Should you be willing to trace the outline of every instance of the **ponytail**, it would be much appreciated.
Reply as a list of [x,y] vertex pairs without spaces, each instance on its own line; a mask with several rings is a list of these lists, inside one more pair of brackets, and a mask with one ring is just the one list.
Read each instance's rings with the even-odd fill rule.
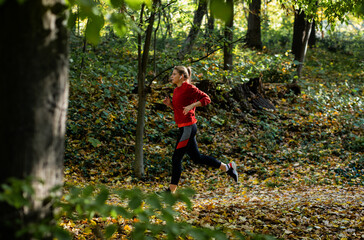
[[190,85],[191,84],[192,78],[192,72],[191,67],[186,67],[188,74],[187,81]]
[[179,66],[175,66],[174,69],[178,71],[177,72],[181,75],[184,75],[186,79],[186,81],[190,84],[191,84],[191,80],[192,72],[191,67]]

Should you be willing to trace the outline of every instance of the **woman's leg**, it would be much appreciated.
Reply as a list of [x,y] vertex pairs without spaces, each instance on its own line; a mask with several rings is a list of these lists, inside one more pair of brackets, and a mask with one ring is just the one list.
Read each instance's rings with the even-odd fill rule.
[[210,166],[214,168],[221,168],[221,169],[226,171],[226,165],[221,162],[218,160],[212,157],[200,154],[199,150],[198,149],[198,145],[196,139],[197,127],[195,123],[192,127],[193,131],[192,130],[191,138],[188,144],[187,149],[187,153],[195,163]]
[[182,172],[182,160],[187,150],[187,146],[191,136],[192,130],[191,126],[185,126],[187,127],[179,128],[179,130],[180,130],[177,142],[172,158],[172,175],[171,180],[170,189],[173,193],[176,189]]
[[238,182],[238,173],[236,170],[236,165],[234,162],[227,164],[225,164],[214,158],[213,157],[200,154],[195,136],[197,131],[197,126],[194,124],[191,138],[194,137],[189,142],[187,149],[187,153],[195,163],[206,165],[214,168],[218,168],[222,170],[228,174],[230,176],[237,182]]
[[[178,138],[175,150],[172,157],[172,176],[170,186],[171,193],[176,190],[182,171],[182,160],[186,152],[190,156],[193,161],[199,164],[210,166],[214,168],[219,168],[224,171],[228,171],[235,170],[235,163],[234,165],[234,169],[232,169],[227,165],[212,157],[200,154],[195,136],[196,136],[197,128],[196,124],[180,128],[180,132]],[[237,173],[233,173],[234,177],[228,172],[230,176],[232,176],[236,182],[237,180]]]

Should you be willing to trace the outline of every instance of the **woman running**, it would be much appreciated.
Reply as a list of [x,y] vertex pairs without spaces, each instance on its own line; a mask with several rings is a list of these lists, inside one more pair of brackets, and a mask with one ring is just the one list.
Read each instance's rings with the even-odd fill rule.
[[176,88],[174,89],[172,102],[168,96],[164,99],[163,103],[174,110],[174,119],[179,129],[179,133],[176,146],[172,158],[172,176],[170,185],[167,191],[175,192],[182,172],[182,162],[183,156],[187,153],[195,163],[213,167],[214,168],[219,168],[224,171],[236,181],[234,182],[238,182],[238,174],[236,170],[236,164],[233,162],[225,164],[212,157],[203,155],[199,152],[196,140],[196,134],[197,130],[195,112],[196,107],[205,106],[211,102],[211,101],[208,95],[200,90],[195,86],[191,84],[191,67],[177,66],[176,65],[171,76],[172,83],[176,85]]

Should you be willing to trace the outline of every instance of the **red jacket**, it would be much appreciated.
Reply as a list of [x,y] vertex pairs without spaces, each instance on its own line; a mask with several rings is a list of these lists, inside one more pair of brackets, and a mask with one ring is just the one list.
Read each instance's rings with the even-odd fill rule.
[[195,115],[195,108],[189,111],[187,115],[183,115],[183,108],[195,102],[200,101],[203,107],[212,102],[207,94],[200,90],[195,86],[186,82],[184,82],[181,86],[174,89],[173,95],[172,102],[174,113],[174,117],[176,124],[180,127],[188,126],[193,124],[197,122]]

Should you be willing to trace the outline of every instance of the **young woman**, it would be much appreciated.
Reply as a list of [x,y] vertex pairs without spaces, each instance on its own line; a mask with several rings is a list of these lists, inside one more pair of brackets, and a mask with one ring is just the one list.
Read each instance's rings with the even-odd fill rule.
[[197,131],[195,112],[196,107],[205,106],[211,102],[211,101],[208,95],[200,90],[195,86],[191,84],[191,69],[183,66],[176,66],[171,76],[172,83],[176,85],[176,88],[174,89],[172,102],[169,97],[166,97],[163,102],[174,111],[174,118],[179,130],[179,134],[173,156],[172,157],[172,176],[170,185],[168,191],[175,192],[182,172],[182,162],[183,156],[187,153],[195,163],[213,167],[214,168],[219,168],[224,171],[236,181],[234,182],[238,182],[238,174],[236,170],[236,165],[234,162],[227,164],[225,164],[210,156],[201,155],[199,152],[195,136]]

